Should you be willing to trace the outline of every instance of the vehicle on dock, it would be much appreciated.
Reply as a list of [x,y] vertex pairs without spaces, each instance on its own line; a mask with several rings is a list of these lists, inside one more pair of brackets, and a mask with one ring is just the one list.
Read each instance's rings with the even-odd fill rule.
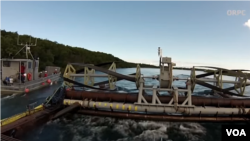
[[[60,71],[60,67],[54,66],[46,66],[45,70],[43,71],[39,71],[39,59],[37,56],[36,60],[31,53],[30,48],[32,46],[36,46],[36,42],[35,44],[30,44],[26,43],[23,48],[22,48],[13,56],[9,58],[2,58],[0,67],[1,67],[1,93],[2,95],[6,94],[21,93],[26,92],[44,87],[57,82],[60,78],[61,74]],[[25,59],[15,58],[14,57],[24,49],[26,49],[26,57]],[[30,54],[31,58],[32,59],[28,59],[28,54]],[[24,44],[19,44],[22,45]]]

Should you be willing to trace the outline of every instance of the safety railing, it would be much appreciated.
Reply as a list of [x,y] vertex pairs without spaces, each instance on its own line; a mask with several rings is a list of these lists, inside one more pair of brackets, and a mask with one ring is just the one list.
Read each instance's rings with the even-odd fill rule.
[[[33,85],[39,83],[39,82],[45,82],[46,80],[51,79],[51,78],[60,77],[60,74],[53,74],[53,75],[50,75],[46,77],[43,77],[36,80],[33,80],[33,81],[28,81],[23,84],[26,85],[28,84],[29,85],[29,84],[33,84]],[[35,81],[36,81],[36,82]],[[35,82],[35,83],[34,83]]]
[[9,86],[2,86],[4,85],[0,86],[5,89],[18,90],[23,90],[27,88],[30,89],[34,89],[39,86],[41,86],[41,85],[44,81],[46,84],[46,82],[49,78],[51,81],[55,81],[55,80],[59,79],[61,74],[59,73],[60,74],[56,74],[50,75],[47,77],[40,78],[36,80],[30,81],[23,83],[19,84],[21,83],[17,83],[13,85]]
[[63,83],[61,86],[56,89],[52,95],[46,98],[46,102],[43,104],[46,106],[48,106],[53,97],[55,97],[55,96],[59,90],[60,89],[65,85]]
[[40,86],[41,86],[41,85],[44,81],[44,83],[48,83],[46,82],[49,78],[51,81],[52,82],[59,79],[60,78],[60,74],[54,74],[56,75],[52,75],[48,77],[41,78],[37,80],[34,81],[37,81],[30,84],[27,84],[21,87],[21,89],[27,89],[25,88],[30,89],[34,89]]
[[43,110],[43,105],[40,105],[34,108],[35,109],[30,109],[22,113],[14,115],[8,118],[1,120],[1,126],[7,125],[8,124],[13,123],[13,122],[25,117],[33,114],[39,111]]

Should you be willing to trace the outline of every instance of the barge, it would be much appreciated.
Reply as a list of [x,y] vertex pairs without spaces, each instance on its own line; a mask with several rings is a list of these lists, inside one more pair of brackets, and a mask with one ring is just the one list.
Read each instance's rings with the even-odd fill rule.
[[[54,66],[46,66],[45,70],[43,71],[39,71],[39,57],[34,58],[32,54],[31,55],[30,47],[32,46],[36,46],[36,42],[35,44],[31,44],[26,43],[25,45],[21,44],[17,44],[23,46],[17,53],[13,56],[8,57],[10,58],[2,58],[0,67],[1,67],[1,97],[5,95],[9,95],[17,93],[23,93],[42,88],[43,87],[48,86],[54,83],[58,83],[56,82],[61,78],[60,67]],[[15,56],[19,54],[24,48],[26,51],[26,57],[25,59],[15,58]],[[29,54],[31,57],[31,59],[28,58]]]

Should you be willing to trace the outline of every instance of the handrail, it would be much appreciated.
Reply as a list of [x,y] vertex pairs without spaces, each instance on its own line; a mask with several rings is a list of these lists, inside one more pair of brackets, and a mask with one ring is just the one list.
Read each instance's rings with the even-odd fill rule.
[[[29,84],[26,86],[22,86],[25,88],[33,86],[41,83],[42,82],[44,82],[42,80],[35,83]],[[46,77],[48,79],[52,79],[60,77],[59,75],[54,76],[56,75],[49,77],[50,78]]]
[[[64,84],[61,85],[61,86],[57,88],[55,92],[50,96],[46,98],[45,106],[46,105],[48,105],[52,98],[53,98],[60,88],[64,86]],[[49,99],[48,100],[48,98],[49,98]]]
[[31,83],[33,81],[30,81],[30,83],[28,81],[28,85],[27,83],[24,83],[24,85],[20,84],[16,86],[3,86],[3,85],[0,87],[4,88],[16,88],[21,89],[29,87],[31,87],[40,83],[47,80],[48,79],[53,79],[61,77],[60,76],[60,74],[54,74],[56,75],[51,75],[47,77],[40,78],[36,80],[32,80],[37,82],[33,83]]
[[[32,80],[34,81],[37,81],[42,82],[40,81],[46,80],[51,78],[60,76],[60,74],[54,74],[56,75],[51,75],[47,77],[43,77],[36,80]],[[35,83],[36,84],[39,82]],[[30,82],[32,82],[31,80]],[[34,84],[33,82],[32,84]],[[25,84],[25,83],[24,82],[24,84]]]

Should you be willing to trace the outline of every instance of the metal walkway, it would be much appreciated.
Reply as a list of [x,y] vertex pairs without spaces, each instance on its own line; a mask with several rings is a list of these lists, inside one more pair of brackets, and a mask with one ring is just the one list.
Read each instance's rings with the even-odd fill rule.
[[3,134],[1,134],[1,141],[21,141],[21,140],[10,137]]

